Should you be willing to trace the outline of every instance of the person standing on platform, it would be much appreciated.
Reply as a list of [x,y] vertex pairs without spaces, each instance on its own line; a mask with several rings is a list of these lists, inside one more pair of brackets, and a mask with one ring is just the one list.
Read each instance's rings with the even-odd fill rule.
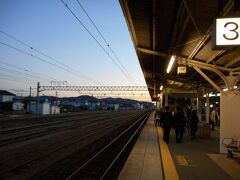
[[214,108],[210,115],[210,122],[211,120],[210,124],[212,125],[212,130],[214,130],[217,120],[218,122],[219,117],[218,113]]
[[217,118],[216,126],[219,126],[220,128],[220,113],[219,108],[216,108],[216,111],[218,115],[218,120]]
[[177,108],[177,111],[174,117],[175,135],[176,133],[176,143],[180,143],[181,142],[183,138],[183,134],[186,126],[186,119],[183,111],[181,107],[179,105]]
[[157,125],[157,119],[159,115],[158,114],[158,108],[155,112],[154,119],[154,124]]
[[190,132],[190,119],[192,111],[192,107],[191,106],[187,106],[186,116],[187,116],[186,122],[186,126],[188,134],[189,136]]
[[169,106],[166,106],[165,111],[163,114],[162,120],[163,130],[163,139],[167,144],[169,141],[169,136],[171,128],[173,121],[172,111],[171,113],[170,108]]
[[192,140],[196,138],[196,132],[198,128],[198,125],[199,119],[198,119],[196,110],[193,110],[190,117],[190,130],[191,138]]
[[160,126],[160,120],[161,112],[158,108],[155,114],[155,124],[156,126]]

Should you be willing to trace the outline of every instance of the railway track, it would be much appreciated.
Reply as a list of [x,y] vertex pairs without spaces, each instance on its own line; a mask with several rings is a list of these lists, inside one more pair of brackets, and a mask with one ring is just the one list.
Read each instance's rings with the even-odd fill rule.
[[[79,118],[73,118],[66,120],[54,122],[45,123],[37,125],[21,127],[22,128],[7,129],[9,130],[0,131],[0,147],[12,144],[18,142],[20,142],[32,139],[38,137],[45,136],[52,133],[58,133],[58,132],[77,128],[83,126],[89,122],[82,122],[91,118],[93,116],[87,116],[89,117]],[[99,115],[94,117],[96,121],[97,120],[103,120],[106,118],[111,118],[111,116],[105,116]]]
[[[6,118],[0,119],[0,131],[4,131],[13,129],[20,128],[26,126],[40,125],[41,124],[51,122],[56,122],[64,120],[75,117],[79,118],[79,117],[101,115],[107,114],[111,114],[111,112],[105,111],[92,111],[91,114],[88,112],[80,112],[68,114],[51,115],[37,116],[27,116],[15,118]],[[116,114],[117,114],[122,112],[116,112]]]
[[[62,136],[62,143],[52,148],[48,148],[51,149],[37,155],[32,155],[34,156],[29,155],[30,157],[22,161],[17,161],[18,157],[14,156],[10,156],[9,155],[10,159],[5,159],[5,161],[1,162],[0,167],[1,171],[0,172],[0,177],[12,178],[14,179],[18,177],[16,172],[23,171],[21,177],[29,178],[32,174],[36,174],[38,170],[43,172],[45,167],[39,167],[34,170],[30,172],[23,170],[30,167],[29,166],[35,167],[34,164],[40,164],[43,162],[49,160],[47,159],[53,157],[56,159],[53,161],[58,161],[62,159],[66,156],[70,156],[75,153],[80,149],[86,147],[93,142],[101,138],[105,138],[106,134],[115,130],[119,129],[124,124],[128,124],[138,117],[139,117],[139,113],[131,113],[127,114],[128,118],[125,117],[126,113],[120,114],[119,113],[117,117],[114,113],[115,120],[113,121],[114,117],[110,116],[92,120],[88,119],[87,123],[79,124],[79,127],[74,127],[77,124],[73,124],[75,131],[64,136]],[[45,149],[50,145],[46,145]],[[14,162],[12,164],[6,162],[10,162]],[[81,143],[81,148],[79,144],[79,143]]]
[[66,178],[67,180],[84,179],[96,179],[100,180],[105,179],[117,179],[119,173],[123,165],[137,138],[146,122],[148,118],[150,113],[148,112],[141,117],[137,121],[127,128],[116,137],[112,140],[99,151],[94,154],[82,165]]
[[73,115],[75,116],[69,116],[67,120],[66,118],[49,122],[45,122],[40,124],[29,125],[15,128],[10,128],[0,131],[0,147],[12,144],[18,142],[20,142],[28,140],[39,137],[48,135],[48,134],[61,132],[67,130],[74,129],[83,126],[88,125],[86,124],[99,123],[96,121],[105,120],[113,117],[116,115],[121,115],[121,113],[116,114],[102,113],[99,113],[95,114],[87,114],[79,116]]

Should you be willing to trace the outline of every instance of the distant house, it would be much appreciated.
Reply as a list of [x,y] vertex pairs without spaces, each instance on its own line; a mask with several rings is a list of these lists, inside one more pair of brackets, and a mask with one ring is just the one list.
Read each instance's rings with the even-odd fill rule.
[[40,102],[38,107],[38,111],[36,108],[36,102],[34,101],[30,102],[30,104],[28,104],[28,111],[29,111],[34,114],[39,114],[43,115],[52,114],[60,114],[60,109],[58,105],[50,104],[46,99],[44,102]]
[[17,95],[14,94],[4,90],[0,90],[0,103],[3,102],[12,102],[13,101],[13,97]]
[[18,102],[14,102],[12,106],[12,109],[15,111],[19,111],[24,110],[24,103]]
[[36,108],[36,102],[32,102],[34,101],[30,102],[30,104],[28,104],[28,110],[34,114],[39,114],[43,115],[50,114],[50,103],[47,101],[40,103],[39,102],[38,111]]

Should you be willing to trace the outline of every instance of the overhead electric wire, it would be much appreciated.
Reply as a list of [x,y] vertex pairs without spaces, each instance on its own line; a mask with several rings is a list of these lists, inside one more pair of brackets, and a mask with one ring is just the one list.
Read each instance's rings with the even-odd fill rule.
[[26,79],[27,78],[23,79],[17,78],[11,76],[7,76],[6,74],[6,76],[2,75],[0,75],[0,79],[2,79],[14,81],[21,82],[25,84],[31,84],[32,86],[36,86],[39,81],[40,80]]
[[[25,73],[14,70],[13,70],[6,68],[0,67],[0,70],[10,73],[17,74],[18,75],[27,76],[28,78],[32,78],[33,80],[33,76],[34,76],[39,79],[39,78],[44,79],[46,80],[47,79],[46,78],[40,76],[27,74]],[[48,78],[47,81],[48,80],[49,80]]]
[[[58,65],[54,63],[48,61],[39,57],[29,53],[23,50],[19,49],[15,47],[0,41],[0,44],[4,45],[10,48],[22,53],[32,57],[38,60],[46,63],[51,65],[56,68],[58,68],[62,70],[64,70],[79,77],[83,79],[86,79],[75,72],[72,71],[64,67]],[[96,81],[94,80],[87,79],[88,80],[96,83]]]
[[77,20],[89,34],[96,42],[100,47],[112,61],[120,70],[131,83],[132,83],[128,76],[119,65],[114,59],[106,50],[96,38],[84,24],[77,16],[67,4],[68,3],[66,3],[62,0],[60,0],[63,4],[69,11]]
[[21,44],[22,44],[30,48],[30,49],[34,49],[34,48],[22,41],[16,38],[1,30],[0,31],[1,33],[10,38],[20,43]]
[[45,77],[47,79],[51,80],[55,80],[56,82],[56,79],[49,76],[34,72],[21,67],[16,66],[5,62],[0,61],[1,64],[5,64],[5,65],[13,67],[20,70],[25,70],[23,71],[29,72],[33,74],[40,75],[38,76]]
[[[27,83],[32,82],[33,84],[33,82],[37,83],[38,81],[37,80],[29,79],[24,79],[28,82],[23,81],[23,79],[21,78],[14,77],[4,74],[0,74],[0,79],[4,79],[5,76],[5,80],[7,78],[12,80],[19,81]],[[6,72],[10,74],[12,73]]]
[[23,84],[32,85],[34,86],[34,84],[28,82],[24,82],[19,79],[18,79],[7,77],[6,78],[0,77],[0,79],[10,81],[12,81]]
[[[45,62],[46,63],[50,64],[54,66],[56,65],[59,68],[64,69],[64,70],[76,75],[84,79],[95,83],[100,85],[101,83],[91,78],[86,75],[83,74],[69,66],[65,64],[64,64],[60,61],[35,48],[20,40],[12,36],[7,33],[0,30],[1,33],[12,39],[29,48],[50,59],[56,62],[57,63],[62,65],[60,66],[58,65],[50,62],[48,61],[33,55],[22,50],[16,48],[12,46],[11,47],[11,48],[12,48],[23,53],[31,56]],[[6,46],[10,47],[10,44],[9,46],[5,43],[0,42],[1,43]],[[72,70],[67,70],[70,69]]]
[[97,26],[87,12],[83,6],[80,2],[79,0],[76,0],[78,4],[81,8],[85,14],[91,22],[92,24],[95,28],[103,40],[109,48],[112,53],[114,56],[118,61],[120,65],[124,70],[130,79],[133,80],[129,73],[121,62],[117,55],[116,54],[113,50],[110,45],[107,41],[106,39],[101,32]]

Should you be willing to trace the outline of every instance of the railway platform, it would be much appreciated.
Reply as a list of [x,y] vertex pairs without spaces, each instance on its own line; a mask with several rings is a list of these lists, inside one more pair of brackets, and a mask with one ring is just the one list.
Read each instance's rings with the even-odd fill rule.
[[190,137],[186,132],[182,143],[175,143],[175,133],[173,129],[171,130],[170,137],[170,141],[167,145],[163,140],[161,127],[156,127],[154,124],[154,113],[152,113],[149,118],[146,124],[124,166],[118,178],[119,180],[150,179],[177,179],[193,179],[197,180],[204,179],[217,179],[221,180],[240,179],[240,164],[235,160],[228,158],[226,154],[219,154],[219,128],[211,132],[211,138],[205,139],[197,137],[194,141]]
[[162,167],[160,159],[160,153],[158,143],[158,139],[156,129],[154,123],[154,113],[152,113],[149,118],[138,139],[121,172],[118,178],[120,180],[128,180],[151,179],[153,180],[158,179],[162,179],[158,177],[163,177]]

